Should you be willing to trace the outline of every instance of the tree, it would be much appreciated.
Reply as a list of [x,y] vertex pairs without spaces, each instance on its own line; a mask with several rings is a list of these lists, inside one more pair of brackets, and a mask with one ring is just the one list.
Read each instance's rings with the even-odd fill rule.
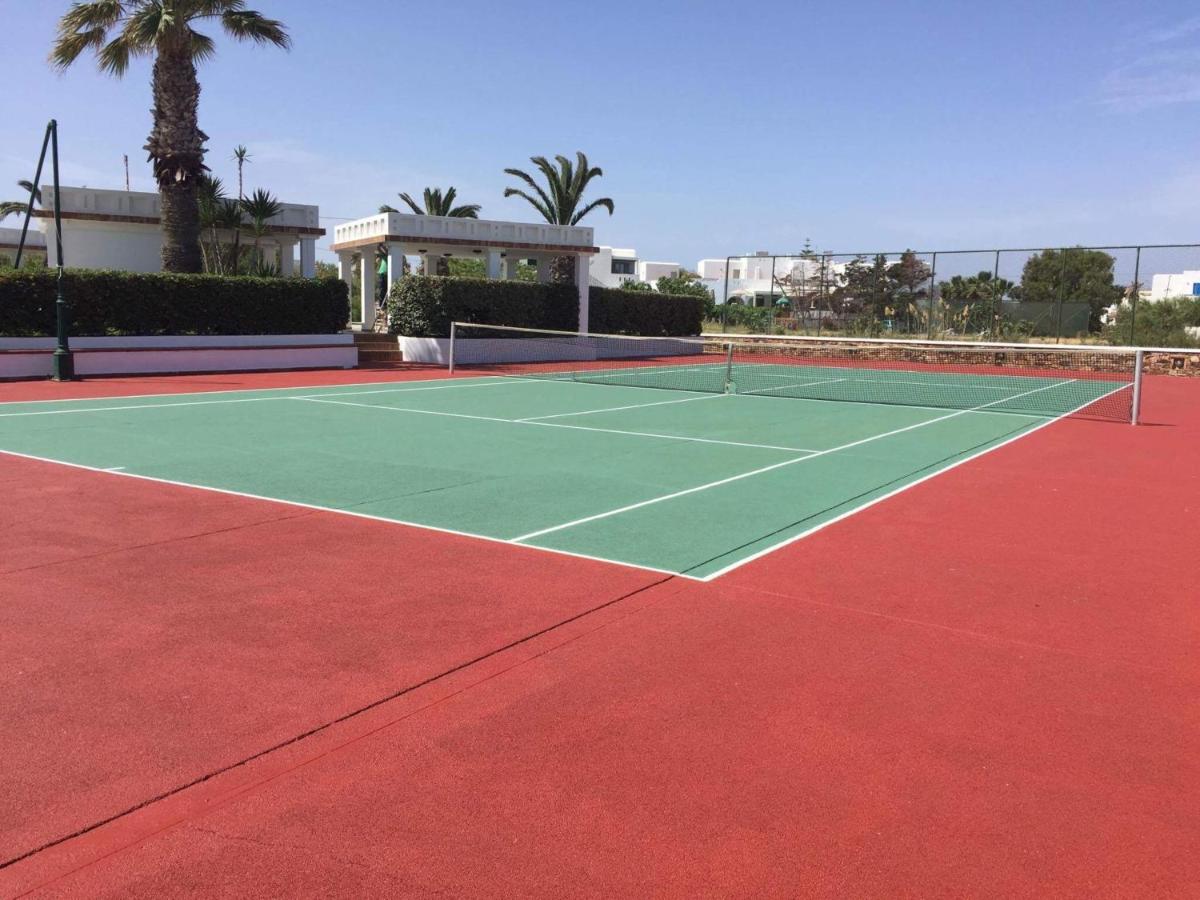
[[[507,187],[504,192],[505,197],[518,196],[530,203],[548,223],[558,225],[575,225],[596,208],[605,207],[611,216],[614,211],[614,201],[607,197],[594,200],[581,207],[586,189],[590,181],[603,175],[601,168],[590,166],[586,154],[577,150],[575,164],[562,155],[555,155],[557,167],[542,156],[531,157],[531,161],[547,181],[545,190],[528,172],[514,168],[505,168],[505,173],[521,180],[532,191],[532,195],[521,188]],[[574,283],[574,275],[570,256],[556,257],[552,264],[552,280],[562,283]]]
[[652,292],[656,289],[651,284],[635,279],[630,279],[622,282],[619,286],[620,290],[635,292]]
[[279,215],[282,210],[282,205],[270,192],[260,188],[255,190],[251,196],[240,200],[240,207],[250,219],[250,228],[254,239],[253,246],[253,272],[259,275],[270,274],[262,256],[260,245],[260,239],[270,232],[269,220]]
[[668,294],[696,296],[712,300],[714,295],[712,290],[701,283],[699,274],[691,271],[681,269],[676,276],[661,276],[654,285],[659,292]]
[[167,272],[199,272],[202,266],[198,193],[199,178],[206,170],[204,160],[206,135],[198,126],[199,84],[196,65],[215,55],[215,41],[193,27],[208,20],[219,22],[225,33],[235,39],[288,48],[291,41],[282,23],[245,8],[245,0],[92,0],[74,3],[61,18],[50,61],[59,71],[69,68],[86,50],[95,52],[100,70],[120,78],[127,72],[133,57],[152,57],[153,124],[145,147],[159,188],[163,236],[162,263]]
[[914,322],[919,321],[927,316],[927,301],[929,290],[926,284],[930,279],[931,270],[913,251],[907,250],[902,253],[900,260],[887,268],[887,277],[894,285],[893,291],[900,316],[905,322],[907,330],[911,331]]
[[993,272],[984,270],[973,276],[956,275],[938,284],[938,298],[946,309],[947,322],[960,333],[997,331],[999,326],[1000,305],[1013,290],[1016,284],[1003,278],[996,277]]
[[[415,214],[421,215],[476,219],[482,207],[478,204],[454,205],[457,194],[456,187],[450,186],[443,195],[440,188],[425,188],[423,194],[423,205],[417,203],[409,194],[401,192],[398,196]],[[388,207],[382,211],[397,212],[394,208]]]
[[1020,285],[1012,291],[1013,297],[1021,302],[1056,304],[1062,302],[1086,303],[1090,306],[1089,331],[1099,331],[1101,327],[1101,315],[1112,305],[1121,301],[1124,293],[1122,288],[1114,283],[1114,258],[1105,252],[1074,247],[1061,250],[1046,250],[1029,258],[1024,266]]
[[29,200],[0,201],[0,222],[11,215],[23,216],[30,210],[30,200],[36,205],[42,204],[42,197],[40,189],[36,189],[30,181],[21,179],[17,182],[22,191],[29,195]]
[[244,170],[244,166],[252,159],[247,147],[240,144],[234,149],[232,159],[237,163],[238,181],[238,201],[244,199],[244,182],[243,178]]

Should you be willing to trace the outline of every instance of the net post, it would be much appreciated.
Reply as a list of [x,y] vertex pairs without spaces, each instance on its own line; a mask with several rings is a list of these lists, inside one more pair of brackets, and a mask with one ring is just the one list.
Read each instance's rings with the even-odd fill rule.
[[1139,424],[1139,418],[1143,378],[1144,356],[1145,351],[1139,348],[1135,353],[1133,390],[1131,420],[1130,424],[1135,426]]
[[453,374],[455,369],[456,322],[451,322],[450,327],[450,338],[448,356],[448,374]]
[[724,390],[726,394],[730,393],[732,385],[733,346],[733,342],[726,342],[726,368]]

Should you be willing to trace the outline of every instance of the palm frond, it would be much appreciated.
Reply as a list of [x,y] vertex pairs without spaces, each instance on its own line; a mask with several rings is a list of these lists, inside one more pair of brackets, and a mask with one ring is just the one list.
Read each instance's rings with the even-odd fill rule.
[[418,204],[413,199],[409,194],[403,192],[398,195],[403,202],[408,205],[414,214],[421,215],[425,214],[425,210]]
[[592,210],[599,207],[605,207],[611,216],[614,212],[614,203],[612,199],[608,198],[600,198],[588,204],[573,216],[569,224],[575,225]]
[[448,217],[463,218],[478,218],[478,214],[482,207],[478,204],[468,204],[450,208],[446,214]]
[[17,201],[0,201],[0,222],[9,216],[14,215],[24,215],[29,209],[28,204]]
[[42,196],[40,188],[36,188],[31,181],[24,179],[20,179],[17,183],[23,190],[31,195],[36,203],[42,204]]
[[191,58],[197,62],[203,62],[215,56],[216,48],[214,40],[210,37],[188,27],[188,35]]
[[378,209],[378,214],[393,213],[399,213],[399,210],[387,204],[382,204]]
[[[533,204],[551,224],[556,223],[554,212],[554,203],[532,176],[521,170],[513,168],[506,168],[504,172],[525,182],[536,194],[541,202]],[[506,197],[514,195],[525,196],[522,192],[506,188],[504,195]]]
[[257,11],[241,9],[231,9],[221,14],[222,25],[229,35],[241,40],[249,40],[259,44],[272,44],[288,50],[291,46],[291,40],[282,21],[267,18]]
[[504,197],[517,196],[526,200],[550,223],[554,224],[554,216],[550,207],[541,200],[535,198],[520,189],[510,187],[505,189],[504,193]]

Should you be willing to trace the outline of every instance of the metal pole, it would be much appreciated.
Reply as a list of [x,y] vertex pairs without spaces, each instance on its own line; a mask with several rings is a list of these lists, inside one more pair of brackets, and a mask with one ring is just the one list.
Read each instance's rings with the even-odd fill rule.
[[1129,341],[1130,345],[1136,344],[1136,333],[1135,329],[1136,319],[1136,315],[1140,292],[1139,288],[1140,268],[1140,256],[1142,248],[1138,247],[1136,251],[1135,262],[1135,267],[1131,300],[1130,331]]
[[728,342],[726,346],[727,350],[727,364],[725,378],[724,393],[729,394],[733,385],[732,376],[733,354],[733,342]]
[[933,338],[933,327],[935,311],[936,275],[937,252],[933,252],[931,262],[930,289],[929,309],[928,336],[929,340]]
[[51,121],[47,126],[33,184],[19,242],[14,265],[14,269],[20,269],[22,256],[36,195],[40,192],[41,176],[52,129],[55,123]]
[[769,322],[768,329],[768,333],[774,333],[774,289],[775,283],[776,261],[777,257],[772,254],[771,261],[771,268],[768,303],[768,316]]
[[1058,305],[1056,331],[1056,344],[1061,342],[1061,335],[1063,312],[1067,265],[1067,247],[1061,250],[1062,256],[1062,265],[1060,277],[1060,283],[1058,295]]
[[824,304],[825,299],[826,281],[829,262],[829,257],[827,253],[823,258],[820,274],[819,282],[818,307]]
[[729,288],[730,266],[732,257],[727,256],[725,261],[724,286],[724,294],[722,306],[722,331],[727,331],[727,313],[729,301]]
[[73,355],[69,347],[70,308],[66,300],[63,288],[64,266],[61,213],[57,124],[55,120],[50,120],[52,163],[52,172],[54,195],[54,217],[57,258],[56,299],[56,347],[52,360],[52,380],[65,381],[73,380],[75,376]]
[[1139,349],[1135,353],[1135,369],[1133,387],[1132,409],[1131,416],[1131,424],[1136,426],[1139,421],[1143,376],[1144,356],[1144,350]]
[[999,290],[999,277],[1000,251],[996,250],[993,275],[993,307],[992,326],[989,330],[994,340],[1000,337],[1000,323],[1002,316],[1001,306],[1002,300],[1002,296]]
[[450,330],[450,341],[448,355],[448,374],[453,374],[455,366],[456,323],[451,321]]

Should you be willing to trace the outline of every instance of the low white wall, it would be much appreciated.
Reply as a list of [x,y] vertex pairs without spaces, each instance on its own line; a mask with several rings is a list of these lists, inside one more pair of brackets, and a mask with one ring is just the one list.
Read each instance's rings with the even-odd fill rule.
[[[455,365],[565,361],[592,361],[600,359],[636,356],[655,357],[701,353],[704,341],[700,338],[664,338],[660,340],[639,340],[635,355],[627,345],[595,346],[582,337],[578,343],[565,336],[551,340],[511,338],[501,339],[460,339],[455,342]],[[449,339],[400,336],[399,344],[405,361],[443,365],[449,364]]]
[[[355,368],[358,363],[358,354],[351,335],[326,335],[111,337],[78,338],[71,341],[76,371],[80,376],[318,368]],[[0,338],[0,378],[24,378],[49,377],[52,371],[52,352],[56,342],[51,338]]]

